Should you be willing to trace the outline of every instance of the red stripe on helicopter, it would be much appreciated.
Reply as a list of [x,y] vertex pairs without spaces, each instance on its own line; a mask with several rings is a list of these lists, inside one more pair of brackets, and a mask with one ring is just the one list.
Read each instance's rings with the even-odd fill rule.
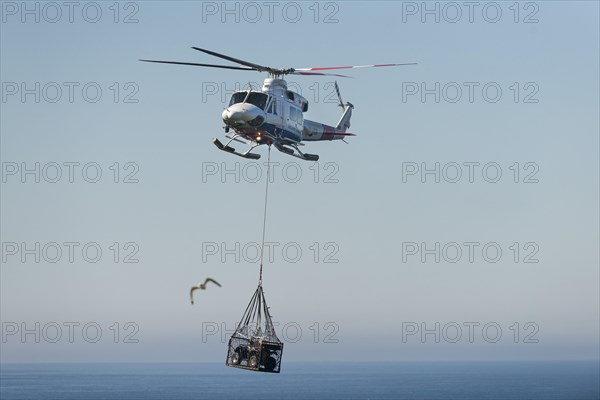
[[333,140],[335,133],[335,128],[332,127],[327,125],[323,124],[323,133],[322,140]]
[[369,65],[353,66],[349,66],[327,67],[323,67],[305,68],[301,68],[295,70],[297,71],[318,71],[322,70],[341,69],[363,68],[374,67],[381,67],[392,66],[403,65],[401,64],[376,64],[374,65]]

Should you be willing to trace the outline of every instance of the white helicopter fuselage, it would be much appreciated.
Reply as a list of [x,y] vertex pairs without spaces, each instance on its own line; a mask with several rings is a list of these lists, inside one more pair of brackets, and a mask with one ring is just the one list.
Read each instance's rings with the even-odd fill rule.
[[235,132],[252,141],[259,142],[264,138],[273,138],[282,140],[284,144],[304,141],[332,140],[342,139],[350,135],[346,131],[349,126],[352,106],[348,105],[345,109],[344,115],[336,127],[305,119],[303,114],[308,110],[308,101],[297,93],[287,90],[286,80],[274,78],[266,78],[261,91],[241,91],[233,94],[229,106],[221,113],[227,129],[232,128]]

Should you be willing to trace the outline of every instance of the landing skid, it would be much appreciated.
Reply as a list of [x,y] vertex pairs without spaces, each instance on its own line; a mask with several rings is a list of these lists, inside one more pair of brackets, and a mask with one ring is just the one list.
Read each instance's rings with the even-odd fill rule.
[[[283,153],[308,161],[318,161],[319,157],[318,155],[310,154],[301,152],[298,148],[301,143],[296,144],[294,143],[289,143],[285,145],[281,144],[278,140],[270,136],[269,136],[276,149]],[[230,146],[231,142],[237,139],[240,135],[235,135],[225,144],[221,143],[217,138],[213,138],[213,143],[221,150],[248,159],[258,160],[261,156],[259,154],[251,152],[253,149],[267,143],[258,143],[254,145],[244,153],[240,153]]]
[[276,149],[286,154],[308,161],[318,161],[319,157],[318,155],[310,154],[301,152],[296,144],[289,144],[292,148],[288,147],[277,142],[274,142]]
[[259,145],[252,146],[251,148],[244,153],[238,152],[232,147],[228,145],[233,141],[235,137],[228,142],[224,146],[217,138],[213,138],[213,142],[219,149],[239,156],[247,159],[251,159],[256,160],[260,159],[260,154],[255,153],[251,153],[251,149],[252,150]]

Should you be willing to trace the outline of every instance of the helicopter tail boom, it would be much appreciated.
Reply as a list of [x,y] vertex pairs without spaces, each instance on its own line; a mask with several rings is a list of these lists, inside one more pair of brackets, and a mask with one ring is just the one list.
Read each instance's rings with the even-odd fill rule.
[[[343,130],[328,125],[304,119],[303,141],[309,141],[340,140],[344,139],[349,136],[355,136],[354,134],[346,132],[344,128]],[[345,117],[343,115],[342,119]]]

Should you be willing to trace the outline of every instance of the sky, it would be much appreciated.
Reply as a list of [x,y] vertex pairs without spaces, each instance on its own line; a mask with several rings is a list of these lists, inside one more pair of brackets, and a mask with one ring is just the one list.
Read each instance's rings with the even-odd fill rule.
[[[257,243],[261,242],[267,149],[259,147],[260,161],[249,161],[221,152],[210,142],[213,137],[223,138],[221,114],[234,88],[257,87],[266,76],[262,73],[141,63],[138,58],[222,64],[229,63],[191,49],[194,45],[271,67],[313,67],[417,62],[412,66],[349,70],[354,79],[337,78],[343,99],[355,105],[349,142],[308,142],[303,150],[321,156],[318,164],[292,158],[273,149],[266,233],[268,248],[263,285],[279,337],[285,342],[283,361],[574,360],[599,358],[599,7],[597,2],[540,1],[536,2],[220,2],[164,1],[47,3],[1,1],[1,232],[0,305],[2,329],[0,362],[173,362],[224,361],[227,340],[256,288],[258,278]],[[292,77],[287,82],[311,102],[305,118],[333,125],[341,115],[333,90],[334,77]],[[222,283],[197,292],[195,305],[190,305],[189,288],[208,276]]]

